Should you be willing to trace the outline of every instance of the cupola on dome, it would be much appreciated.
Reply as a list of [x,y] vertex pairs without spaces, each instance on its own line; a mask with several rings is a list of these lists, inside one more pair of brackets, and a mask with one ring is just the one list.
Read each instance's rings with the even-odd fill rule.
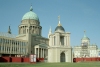
[[83,36],[82,40],[90,40],[85,34],[85,30],[84,33],[84,38]]
[[59,23],[57,27],[56,26],[55,31],[61,31],[65,32],[64,28],[62,27],[60,23]]
[[39,19],[36,13],[33,12],[33,9],[31,5],[30,10],[30,11],[25,14],[24,15],[22,18],[22,20],[28,19],[39,20]]
[[65,32],[65,31],[61,24],[60,23],[60,16],[58,16],[59,21],[58,25],[55,29],[55,32]]
[[85,36],[81,39],[84,40],[91,40],[87,37]]

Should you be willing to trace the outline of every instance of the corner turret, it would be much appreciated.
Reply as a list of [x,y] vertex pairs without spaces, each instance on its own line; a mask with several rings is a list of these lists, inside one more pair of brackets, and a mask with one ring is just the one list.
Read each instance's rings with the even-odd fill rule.
[[8,32],[10,34],[11,34],[11,30],[9,25]]

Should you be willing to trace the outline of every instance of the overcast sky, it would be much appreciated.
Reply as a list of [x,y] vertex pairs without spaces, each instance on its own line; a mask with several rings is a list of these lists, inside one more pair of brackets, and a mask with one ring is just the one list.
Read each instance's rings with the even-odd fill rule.
[[97,44],[99,47],[100,49],[100,0],[0,0],[0,32],[6,32],[8,31],[8,27],[10,24],[11,28],[12,34],[18,35],[18,26],[20,25],[21,21],[22,18],[25,13],[29,11],[31,5],[31,3],[33,7],[33,11],[38,15],[40,22],[41,27],[42,25],[42,36],[47,38],[50,26],[52,27],[52,29],[53,33],[58,23],[58,17],[60,14],[60,20],[62,25],[66,31],[71,33],[71,45],[73,46],[80,45],[81,43],[81,39],[84,35],[84,30],[86,30],[86,36],[90,38],[90,43],[93,44]]

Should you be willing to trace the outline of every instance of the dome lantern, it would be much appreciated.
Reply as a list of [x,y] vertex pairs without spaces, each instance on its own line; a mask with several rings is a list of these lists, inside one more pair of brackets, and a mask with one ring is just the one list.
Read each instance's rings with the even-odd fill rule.
[[65,31],[60,22],[60,16],[58,16],[58,24],[56,28],[55,27],[55,32],[65,32]]
[[84,31],[84,38],[83,36],[82,40],[90,40],[86,35],[86,31]]
[[32,5],[31,4],[30,11],[33,11]]

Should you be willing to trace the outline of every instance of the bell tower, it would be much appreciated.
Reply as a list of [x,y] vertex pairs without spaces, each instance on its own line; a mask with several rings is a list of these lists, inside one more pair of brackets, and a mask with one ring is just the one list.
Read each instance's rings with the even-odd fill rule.
[[60,16],[58,17],[59,21],[58,19],[58,24],[56,28],[55,27],[55,32],[53,33],[49,33],[48,39],[49,37],[49,42],[48,55],[48,62],[72,62],[72,49],[70,45],[70,32],[65,32],[65,30],[62,26],[60,22]]

